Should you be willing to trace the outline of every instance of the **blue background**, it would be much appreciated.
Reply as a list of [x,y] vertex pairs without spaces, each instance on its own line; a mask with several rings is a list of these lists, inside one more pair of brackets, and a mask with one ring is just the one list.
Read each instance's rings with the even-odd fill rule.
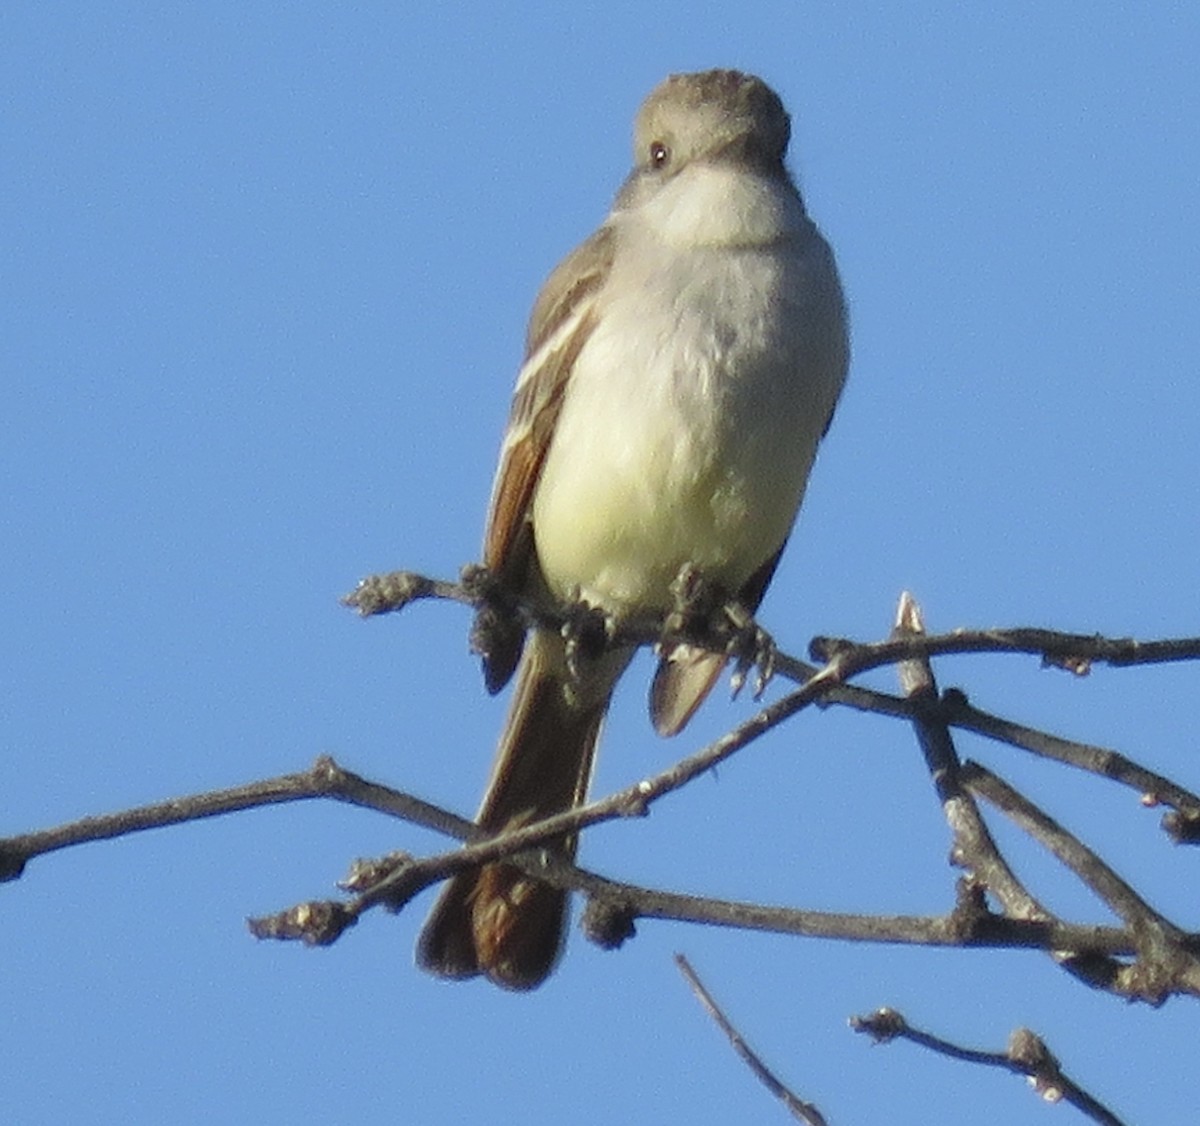
[[[246,4],[11,4],[1,14],[0,300],[0,728],[7,832],[302,768],[318,754],[467,813],[473,810],[506,704],[486,697],[465,644],[466,612],[440,604],[363,624],[336,603],[362,574],[404,566],[448,576],[477,555],[484,507],[532,296],[554,262],[598,223],[629,164],[629,121],[643,95],[668,72],[726,64],[763,74],[794,113],[793,166],[839,257],[855,324],[852,379],[762,620],[797,652],[812,634],[884,635],[901,589],[914,590],[932,628],[1028,624],[1147,637],[1196,632],[1200,315],[1200,15],[1192,4],[682,4]],[[558,976],[531,997],[438,983],[412,969],[411,946],[429,896],[398,918],[376,914],[329,951],[253,942],[241,919],[328,894],[352,857],[439,847],[434,836],[362,811],[308,802],[56,853],[0,891],[0,1062],[7,1116],[20,1123],[280,1121],[548,1122],[783,1121],[680,981],[669,955],[682,949],[771,1065],[838,1123],[1044,1122],[1047,1113],[1019,1079],[938,1059],[905,1044],[871,1051],[845,1018],[887,1003],[956,1040],[998,1048],[1021,1023],[1041,1031],[1072,1073],[1133,1122],[1183,1122],[1194,1115],[1200,1009],[1187,999],[1154,1011],[1086,991],[1037,954],[871,948],[648,923],[621,953],[602,953],[576,936]],[[836,710],[806,715],[637,821],[588,833],[582,858],[599,871],[681,889],[836,910],[942,912],[952,900],[947,833],[909,729]],[[1022,657],[942,660],[941,683],[965,685],[979,706],[1120,749],[1196,787],[1195,666],[1068,677]],[[1195,928],[1200,855],[1169,846],[1133,793],[966,737],[960,742],[1081,833],[1181,925]],[[750,712],[717,696],[682,740],[658,741],[644,718],[645,660],[627,677],[607,734],[596,792],[636,781]],[[1100,904],[993,821],[1038,894],[1073,917],[1106,921]]]

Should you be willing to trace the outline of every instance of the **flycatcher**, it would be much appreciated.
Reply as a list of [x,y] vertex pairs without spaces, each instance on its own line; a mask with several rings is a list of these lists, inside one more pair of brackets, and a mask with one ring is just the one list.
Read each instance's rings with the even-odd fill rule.
[[[832,252],[811,219],[784,162],[791,122],[778,96],[762,80],[730,69],[670,76],[649,95],[635,119],[633,168],[603,225],[556,268],[535,301],[487,517],[483,561],[505,585],[527,599],[581,600],[616,619],[672,609],[671,584],[685,566],[752,613],[763,596],[794,523],[819,441],[827,429],[846,376],[849,352],[845,305]],[[485,655],[485,678],[498,691],[519,661],[515,693],[477,822],[492,834],[533,822],[585,802],[599,733],[616,683],[634,649],[612,648],[570,675],[560,633],[535,627],[521,649]],[[551,972],[565,942],[567,895],[508,864],[494,863],[450,879],[418,940],[417,962],[428,971],[454,979],[483,974],[505,989],[533,989]],[[721,656],[682,643],[662,653],[649,697],[652,721],[661,735],[676,734],[690,718],[726,665]],[[573,836],[552,847],[571,860],[577,845]]]

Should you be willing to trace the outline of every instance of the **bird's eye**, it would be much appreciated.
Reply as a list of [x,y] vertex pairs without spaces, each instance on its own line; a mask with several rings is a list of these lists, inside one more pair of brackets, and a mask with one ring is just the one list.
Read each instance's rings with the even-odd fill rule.
[[662,168],[667,164],[670,154],[668,147],[663,143],[659,141],[650,143],[649,150],[650,163],[657,168]]

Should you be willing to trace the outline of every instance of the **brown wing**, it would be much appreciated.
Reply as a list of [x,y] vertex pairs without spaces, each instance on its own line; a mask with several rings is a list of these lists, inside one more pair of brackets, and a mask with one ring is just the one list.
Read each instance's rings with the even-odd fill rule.
[[[533,495],[558,417],[571,370],[595,323],[594,297],[607,276],[613,253],[612,229],[604,226],[559,264],[538,295],[528,328],[526,360],[518,376],[491,497],[484,538],[484,562],[511,590],[526,591],[534,558],[531,513]],[[490,691],[498,691],[510,678],[521,652],[521,637],[484,655],[485,680]]]
[[527,334],[527,357],[518,377],[491,498],[484,540],[484,562],[494,571],[522,585],[532,549],[528,526],[532,497],[557,419],[572,366],[594,326],[593,297],[607,276],[613,253],[611,227],[602,227],[558,265],[536,299]]
[[607,278],[614,251],[614,229],[606,224],[570,253],[555,269],[540,290],[531,313],[526,336],[526,354],[527,360],[583,301],[593,295]]

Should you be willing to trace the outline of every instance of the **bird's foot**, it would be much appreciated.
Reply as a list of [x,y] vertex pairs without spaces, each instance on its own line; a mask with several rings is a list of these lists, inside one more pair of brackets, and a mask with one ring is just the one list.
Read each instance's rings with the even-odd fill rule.
[[481,564],[471,564],[462,568],[459,579],[474,600],[475,614],[469,635],[470,650],[481,658],[486,689],[492,694],[499,692],[511,678],[523,649],[526,627],[512,593],[490,569]]
[[722,651],[735,662],[732,678],[733,696],[740,694],[751,671],[755,671],[754,698],[759,698],[773,677],[777,652],[773,638],[757,624],[753,615],[740,600],[730,597],[721,586],[707,580],[693,564],[682,567],[671,587],[674,605],[664,620],[661,648],[669,648],[670,638],[680,638],[716,651]]
[[727,633],[726,652],[735,662],[731,681],[732,693],[735,698],[741,691],[750,672],[754,671],[753,699],[759,700],[774,675],[778,650],[772,636],[758,624],[751,613],[738,601],[730,600],[722,607]]
[[572,682],[576,683],[581,679],[587,664],[596,661],[606,652],[615,629],[615,622],[601,610],[584,601],[574,592],[571,600],[563,609],[563,619],[560,632],[565,644],[565,653],[567,669]]

